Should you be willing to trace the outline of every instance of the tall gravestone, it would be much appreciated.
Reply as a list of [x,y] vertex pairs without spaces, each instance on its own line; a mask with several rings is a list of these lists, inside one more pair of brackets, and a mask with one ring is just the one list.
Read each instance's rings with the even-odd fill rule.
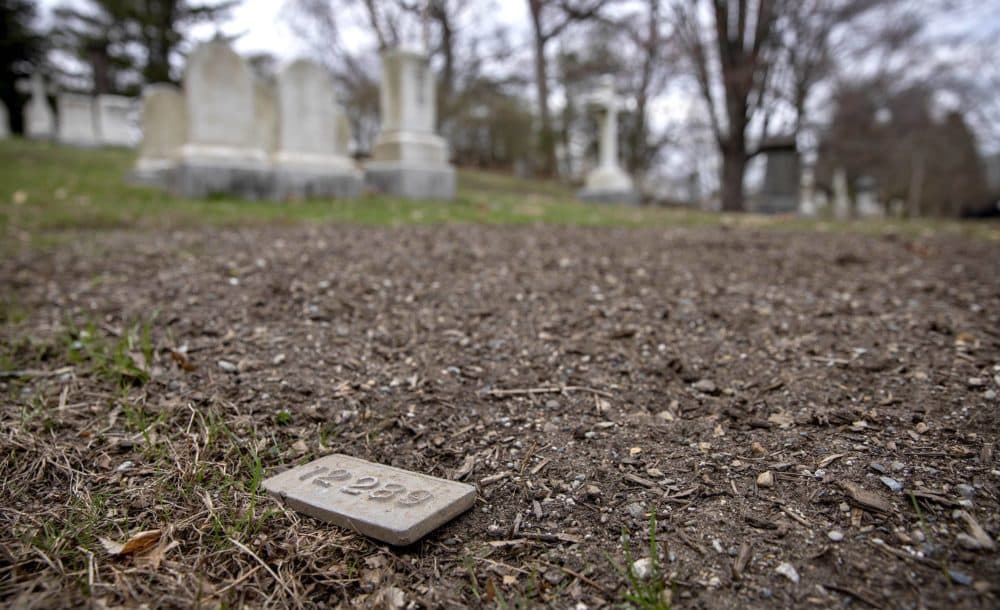
[[631,179],[620,166],[618,162],[618,139],[617,116],[621,100],[616,96],[613,77],[607,76],[602,81],[600,87],[590,102],[602,108],[599,139],[599,166],[586,175],[584,187],[578,194],[579,198],[588,201],[615,203],[634,203],[639,200]]
[[412,51],[396,49],[382,52],[382,79],[380,89],[381,128],[374,143],[371,160],[365,167],[365,181],[375,189],[397,196],[412,199],[453,199],[455,190],[455,170],[448,162],[448,148],[445,140],[435,133],[436,115],[436,91],[434,75],[424,54]]
[[180,148],[179,161],[171,179],[171,189],[185,197],[204,197],[215,194],[229,194],[253,199],[269,196],[271,187],[267,153],[261,148],[255,124],[255,102],[254,77],[248,64],[224,42],[216,40],[198,46],[189,57],[183,81],[188,123],[185,144]]
[[833,178],[833,215],[836,220],[848,220],[851,215],[851,204],[846,172],[843,168],[839,168],[834,171]]
[[801,171],[799,158],[794,137],[770,140],[765,146],[765,172],[763,184],[757,199],[754,211],[767,214],[785,214],[798,212],[801,183]]
[[94,103],[94,98],[89,95],[63,92],[57,96],[58,124],[58,141],[64,144],[78,146],[93,147],[99,144]]
[[10,134],[9,115],[6,105],[0,100],[0,139],[4,139],[8,138]]
[[160,186],[167,186],[170,173],[177,163],[180,149],[185,142],[187,131],[187,111],[184,97],[177,87],[167,84],[155,84],[144,87],[142,105],[140,118],[142,137],[139,148],[139,156],[131,176],[136,182]]
[[342,111],[336,100],[333,83],[327,71],[315,62],[298,60],[286,67],[278,76],[278,92],[280,113],[279,146],[274,158],[275,170],[275,196],[280,199],[314,197],[356,197],[361,191],[362,175],[348,156],[345,141],[350,135],[342,133],[345,127]]
[[102,94],[97,96],[97,122],[100,143],[104,145],[128,147],[134,146],[136,138],[133,123],[134,102],[133,98],[123,96]]
[[878,200],[878,193],[875,179],[870,176],[861,176],[856,182],[856,196],[857,214],[859,218],[870,218],[881,217],[885,215],[884,209]]
[[41,74],[35,73],[27,80],[18,81],[18,87],[21,92],[30,94],[30,98],[24,108],[24,130],[27,137],[37,139],[45,139],[52,138],[55,134],[55,117],[47,98],[48,91],[43,78]]

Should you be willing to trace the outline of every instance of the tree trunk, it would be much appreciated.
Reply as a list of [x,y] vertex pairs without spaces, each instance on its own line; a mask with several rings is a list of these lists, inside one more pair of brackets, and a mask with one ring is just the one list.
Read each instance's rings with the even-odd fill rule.
[[736,146],[730,144],[722,147],[721,186],[721,206],[723,212],[741,212],[745,210],[744,203],[744,187],[743,183],[747,159],[743,142]]
[[549,96],[547,70],[547,61],[545,55],[545,48],[547,41],[542,30],[541,15],[542,5],[540,0],[529,0],[529,6],[531,14],[533,27],[535,52],[535,73],[540,123],[539,144],[542,157],[542,173],[546,176],[554,175],[556,166],[555,139],[552,130],[549,102]]

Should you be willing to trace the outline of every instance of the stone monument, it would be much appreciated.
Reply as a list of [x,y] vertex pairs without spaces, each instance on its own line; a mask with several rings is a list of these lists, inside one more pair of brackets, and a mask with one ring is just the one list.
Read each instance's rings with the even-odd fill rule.
[[267,153],[261,148],[255,125],[255,104],[254,77],[248,64],[223,41],[214,40],[198,46],[190,56],[183,80],[187,115],[187,132],[185,144],[181,147],[177,166],[171,177],[171,190],[180,195],[197,198],[222,193],[253,199],[270,196],[271,180]]
[[10,134],[9,115],[6,105],[0,100],[0,139],[4,139],[8,138]]
[[848,220],[851,216],[851,203],[847,180],[846,172],[843,168],[839,168],[834,171],[833,180],[833,215],[836,220]]
[[761,147],[766,156],[764,181],[753,211],[766,214],[785,214],[798,212],[801,182],[799,157],[794,136],[784,138],[773,138]]
[[104,145],[113,146],[130,147],[135,145],[136,138],[132,115],[134,107],[134,102],[133,98],[123,96],[102,94],[97,96],[97,123],[100,143]]
[[59,94],[57,98],[58,122],[58,139],[60,143],[76,146],[93,147],[99,144],[94,104],[94,100],[90,95],[64,92]]
[[29,80],[18,81],[18,88],[21,92],[30,94],[30,98],[24,109],[24,125],[25,135],[30,138],[41,139],[47,139],[55,136],[55,118],[47,98],[48,91],[41,73],[34,73]]
[[885,210],[878,200],[878,194],[875,178],[866,175],[861,177],[855,182],[856,190],[856,194],[857,214],[859,218],[872,218],[883,217],[885,214]]
[[618,164],[618,139],[617,116],[620,100],[615,93],[613,77],[607,76],[602,81],[599,89],[590,101],[603,108],[601,119],[599,146],[599,166],[586,175],[584,187],[578,194],[578,198],[588,201],[615,203],[638,203],[638,198],[631,179]]
[[273,158],[275,175],[274,194],[277,199],[320,197],[350,198],[359,195],[363,183],[362,175],[348,156],[346,141],[351,135],[344,133],[343,112],[336,101],[333,83],[328,72],[314,61],[298,60],[287,66],[278,76],[278,96],[280,113],[279,146]]
[[178,87],[167,84],[153,84],[144,88],[142,101],[141,120],[142,139],[139,148],[139,157],[130,178],[138,182],[164,187],[168,185],[169,174],[177,162],[179,151],[185,141],[187,130],[187,114],[185,100]]
[[365,181],[375,189],[393,195],[410,199],[453,199],[455,191],[455,170],[448,162],[449,153],[446,141],[435,133],[436,115],[436,99],[435,80],[425,54],[407,50],[395,49],[382,52],[382,78],[380,90],[381,129],[376,138],[372,152],[372,159],[365,167]]

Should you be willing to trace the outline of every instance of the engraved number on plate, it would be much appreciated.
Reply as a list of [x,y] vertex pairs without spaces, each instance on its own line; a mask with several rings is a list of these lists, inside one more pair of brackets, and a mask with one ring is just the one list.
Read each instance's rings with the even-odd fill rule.
[[352,495],[359,495],[364,491],[376,488],[379,483],[377,477],[365,476],[358,479],[353,483],[340,488],[341,492]]

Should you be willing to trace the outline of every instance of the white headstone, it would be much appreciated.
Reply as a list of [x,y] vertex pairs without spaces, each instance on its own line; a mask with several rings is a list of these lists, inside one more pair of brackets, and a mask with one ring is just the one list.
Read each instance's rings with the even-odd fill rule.
[[24,127],[26,136],[30,138],[37,138],[41,139],[50,138],[55,135],[55,118],[47,98],[47,91],[42,74],[36,73],[31,76],[30,80],[20,81],[18,85],[19,90],[30,94],[30,98],[24,108]]
[[266,198],[272,195],[272,181],[268,155],[263,146],[261,131],[257,126],[255,78],[248,63],[220,39],[198,45],[190,55],[183,79],[187,118],[186,140],[180,151],[178,164],[171,175],[171,190],[185,197],[204,197],[218,194],[252,198]]
[[59,94],[57,98],[58,122],[58,139],[61,143],[79,146],[95,146],[99,145],[94,104],[94,98],[85,94],[68,93],[64,92]]
[[608,76],[603,79],[600,87],[590,101],[603,109],[601,120],[599,139],[599,165],[586,176],[584,188],[578,195],[581,199],[595,201],[620,202],[635,202],[636,196],[632,180],[618,164],[618,139],[617,116],[621,101],[616,95],[613,77]]
[[359,195],[362,185],[362,175],[348,156],[344,140],[349,139],[350,134],[344,134],[344,114],[336,100],[333,82],[327,70],[315,62],[298,59],[282,70],[277,79],[279,118],[279,143],[274,157],[275,167],[275,194],[278,199],[312,197],[353,197]]
[[264,480],[263,487],[294,510],[394,545],[408,545],[472,507],[476,496],[476,490],[473,486],[379,464],[340,454],[332,454]]
[[833,214],[835,219],[840,220],[846,220],[850,218],[851,212],[851,206],[847,180],[846,172],[842,167],[835,170],[833,177]]
[[97,120],[100,141],[103,145],[130,147],[135,145],[136,139],[136,131],[133,121],[133,116],[135,105],[133,98],[122,96],[102,94],[97,97]]
[[163,174],[176,164],[180,148],[184,144],[187,130],[187,117],[185,101],[179,89],[170,84],[154,84],[145,87],[143,91],[141,115],[141,127],[142,137],[139,148],[139,155],[135,169],[135,175],[139,180],[161,184]]
[[0,100],[0,139],[6,139],[10,135],[9,114],[6,105]]
[[255,167],[266,161],[266,154],[259,144],[255,127],[255,104],[254,77],[248,63],[223,41],[214,40],[200,45],[190,54],[183,80],[188,119],[187,138],[181,152],[182,158],[186,161],[211,165],[232,166],[250,165]]
[[436,113],[436,88],[434,76],[426,56],[417,52],[397,49],[382,52],[382,80],[380,86],[380,104],[382,123],[372,150],[372,159],[366,167],[366,181],[376,189],[398,196],[415,199],[450,199],[454,196],[455,182],[454,170],[448,163],[449,152],[446,142],[435,133]]
[[881,217],[885,215],[885,212],[878,200],[878,195],[874,179],[869,176],[863,176],[857,180],[856,188],[857,196],[856,194],[857,213],[859,218],[866,218]]

